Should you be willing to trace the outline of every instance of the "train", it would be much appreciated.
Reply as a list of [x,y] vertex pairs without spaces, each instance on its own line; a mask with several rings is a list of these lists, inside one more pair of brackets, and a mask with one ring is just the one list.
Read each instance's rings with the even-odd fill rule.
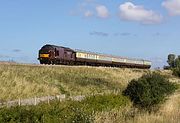
[[145,69],[149,69],[151,66],[151,61],[147,60],[131,58],[129,58],[118,56],[104,54],[86,51],[68,48],[68,47],[59,46],[47,44],[43,46],[42,46],[40,50],[39,49],[38,59],[41,65],[42,64],[46,64],[65,65],[78,65],[97,66],[118,67],[135,68]]

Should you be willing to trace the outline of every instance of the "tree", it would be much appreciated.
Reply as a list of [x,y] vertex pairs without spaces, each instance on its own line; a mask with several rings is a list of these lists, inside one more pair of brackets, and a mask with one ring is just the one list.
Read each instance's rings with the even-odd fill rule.
[[169,54],[168,57],[167,63],[168,61],[168,63],[171,68],[175,67],[175,56],[176,58],[175,54]]
[[173,54],[169,54],[168,56],[168,60],[167,61],[169,65],[170,66],[165,66],[164,69],[171,69],[173,71],[173,75],[180,77],[180,55],[177,56],[177,57]]
[[174,67],[175,67],[178,68],[176,67],[180,68],[180,56],[178,56],[175,60]]

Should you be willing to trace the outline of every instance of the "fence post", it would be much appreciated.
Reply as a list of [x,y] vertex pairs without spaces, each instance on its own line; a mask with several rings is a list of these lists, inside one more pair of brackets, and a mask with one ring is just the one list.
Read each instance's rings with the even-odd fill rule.
[[115,88],[113,91],[114,91],[113,94],[116,94]]
[[48,96],[48,105],[49,103],[49,94]]
[[59,96],[59,102],[63,101],[62,100],[61,96]]
[[9,104],[8,106],[8,101],[6,101],[6,105],[8,108]]
[[60,99],[60,95],[57,95],[57,98],[59,102],[61,102]]
[[37,105],[37,100],[35,96],[35,100],[33,101],[35,101],[34,105]]
[[20,107],[21,105],[21,99],[19,97],[18,104]]

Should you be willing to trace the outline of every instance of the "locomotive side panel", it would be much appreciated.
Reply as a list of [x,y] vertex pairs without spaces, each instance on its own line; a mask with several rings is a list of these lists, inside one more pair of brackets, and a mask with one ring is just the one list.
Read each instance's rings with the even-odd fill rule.
[[62,51],[61,55],[60,64],[64,64],[67,65],[65,64],[69,65],[72,64],[70,65],[74,64],[75,60],[75,52],[72,50],[68,48],[64,48],[63,46],[63,50],[60,51]]
[[63,59],[64,57],[64,48],[62,48],[56,47],[55,50],[55,58],[58,59]]

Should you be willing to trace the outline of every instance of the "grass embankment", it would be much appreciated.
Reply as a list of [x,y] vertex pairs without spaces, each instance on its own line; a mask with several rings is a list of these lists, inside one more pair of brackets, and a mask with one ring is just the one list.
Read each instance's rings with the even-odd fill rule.
[[[140,77],[145,73],[149,72],[149,70],[125,69],[114,68],[92,67],[82,67],[50,66],[38,66],[16,65],[0,65],[0,92],[1,90],[0,97],[2,99],[14,99],[19,97],[24,98],[36,96],[50,95],[64,93],[73,95],[99,93],[110,93],[116,91],[120,91],[124,90],[127,85],[132,79],[136,79]],[[165,102],[160,105],[160,109],[156,112],[147,113],[147,112],[136,109],[128,99],[120,94],[120,95],[107,94],[102,96],[89,97],[81,102],[72,101],[68,101],[60,103],[54,102],[50,103],[50,105],[44,103],[36,106],[27,106],[8,108],[4,108],[0,110],[0,120],[3,122],[11,122],[15,121],[20,122],[32,122],[31,118],[32,119],[44,122],[44,121],[55,122],[70,122],[75,121],[84,122],[109,123],[109,122],[116,123],[146,123],[180,123],[180,87],[174,94],[169,97]],[[171,82],[174,82],[180,84],[180,79],[172,75],[172,72],[168,71],[156,71],[160,73],[167,76]]]
[[147,70],[135,70],[114,68],[94,67],[86,67],[74,66],[70,67],[64,66],[38,66],[7,64],[0,64],[0,100],[11,100],[21,98],[28,98],[36,96],[43,96],[59,94],[74,95],[79,95],[81,94],[86,95],[94,93],[94,94],[99,93],[107,93],[115,91],[122,91],[125,87],[129,81],[135,78],[138,78],[144,74]]

